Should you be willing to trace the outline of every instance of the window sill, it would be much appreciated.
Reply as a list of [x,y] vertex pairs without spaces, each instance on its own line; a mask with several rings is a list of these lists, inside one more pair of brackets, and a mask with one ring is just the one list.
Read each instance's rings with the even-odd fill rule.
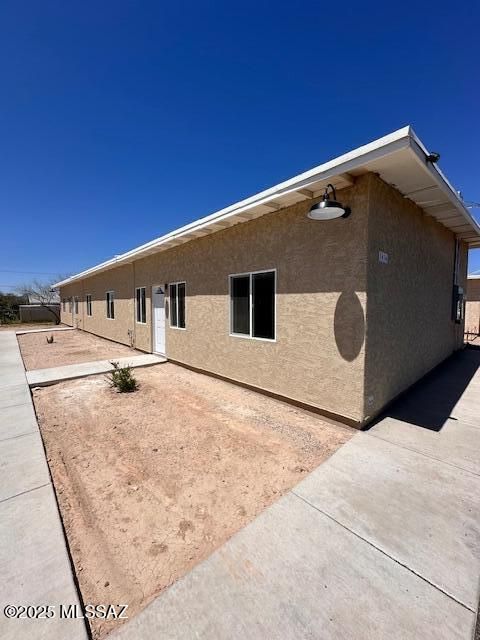
[[243,334],[230,333],[229,336],[231,337],[258,341],[274,343],[277,342],[276,338],[271,339],[269,338],[264,338]]
[[183,331],[186,331],[186,327],[180,327],[169,325],[169,328],[172,329]]
[[136,320],[135,324],[142,325],[142,326],[146,326],[147,324],[146,320],[145,322],[141,322]]

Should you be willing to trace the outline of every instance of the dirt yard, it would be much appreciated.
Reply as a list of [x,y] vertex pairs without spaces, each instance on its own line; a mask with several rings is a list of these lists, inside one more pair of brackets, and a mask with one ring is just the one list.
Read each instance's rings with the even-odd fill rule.
[[[130,618],[162,591],[191,569],[329,456],[356,432],[352,429],[324,422],[320,417],[237,386],[168,363],[134,371],[141,387],[133,394],[118,394],[109,387],[102,375],[33,390],[34,400],[84,603],[128,604]],[[102,638],[120,622],[103,622],[99,620],[92,624],[93,638]]]
[[[140,355],[140,352],[128,347],[79,330],[70,331],[46,332],[19,335],[17,337],[26,370],[54,367],[85,362],[126,357],[133,355]],[[47,336],[53,335],[54,339],[52,344],[47,344]]]

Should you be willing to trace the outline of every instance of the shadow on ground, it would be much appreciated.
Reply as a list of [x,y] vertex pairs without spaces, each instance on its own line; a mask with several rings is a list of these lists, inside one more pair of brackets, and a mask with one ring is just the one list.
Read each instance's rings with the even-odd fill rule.
[[468,345],[465,349],[456,352],[410,388],[396,400],[379,416],[364,429],[367,431],[382,420],[388,417],[407,422],[434,431],[440,431],[447,420],[457,420],[451,414],[455,407],[480,365],[480,346]]

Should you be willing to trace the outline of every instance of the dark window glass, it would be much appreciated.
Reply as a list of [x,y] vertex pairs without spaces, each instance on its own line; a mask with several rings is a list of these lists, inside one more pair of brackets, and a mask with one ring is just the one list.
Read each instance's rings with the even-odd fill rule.
[[141,292],[141,322],[146,323],[146,289],[142,287]]
[[141,287],[136,289],[136,318],[137,322],[142,323],[146,323],[146,303],[145,299],[146,293],[145,287]]
[[248,276],[236,276],[231,278],[231,289],[232,333],[250,335],[250,277]]
[[171,326],[177,327],[178,325],[177,301],[177,285],[173,283],[170,287],[170,312]]
[[106,296],[107,308],[107,318],[114,319],[114,292],[107,292]]
[[252,275],[252,307],[253,329],[252,335],[255,337],[273,339],[275,338],[275,276],[274,272],[268,272],[266,273],[260,273]]
[[92,297],[90,294],[86,296],[87,312],[87,316],[92,316]]
[[178,305],[177,303],[178,311],[178,327],[185,328],[185,283],[180,283],[177,285],[178,297]]

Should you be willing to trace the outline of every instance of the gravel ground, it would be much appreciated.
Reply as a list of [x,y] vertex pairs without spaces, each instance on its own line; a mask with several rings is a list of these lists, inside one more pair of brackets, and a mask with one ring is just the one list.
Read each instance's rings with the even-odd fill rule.
[[[109,387],[102,375],[36,389],[32,392],[84,603],[127,603],[130,617],[212,552],[329,456],[356,432],[352,429],[325,422],[318,416],[226,382],[167,363],[134,371],[140,385],[138,392],[120,395]],[[100,639],[121,622],[96,620],[92,624],[93,638]]]
[[[140,352],[128,347],[79,330],[70,331],[48,332],[19,335],[17,337],[26,370],[30,370],[60,366],[92,361],[112,359],[134,355],[140,355]],[[54,338],[54,343],[47,344],[47,339],[51,334]]]

